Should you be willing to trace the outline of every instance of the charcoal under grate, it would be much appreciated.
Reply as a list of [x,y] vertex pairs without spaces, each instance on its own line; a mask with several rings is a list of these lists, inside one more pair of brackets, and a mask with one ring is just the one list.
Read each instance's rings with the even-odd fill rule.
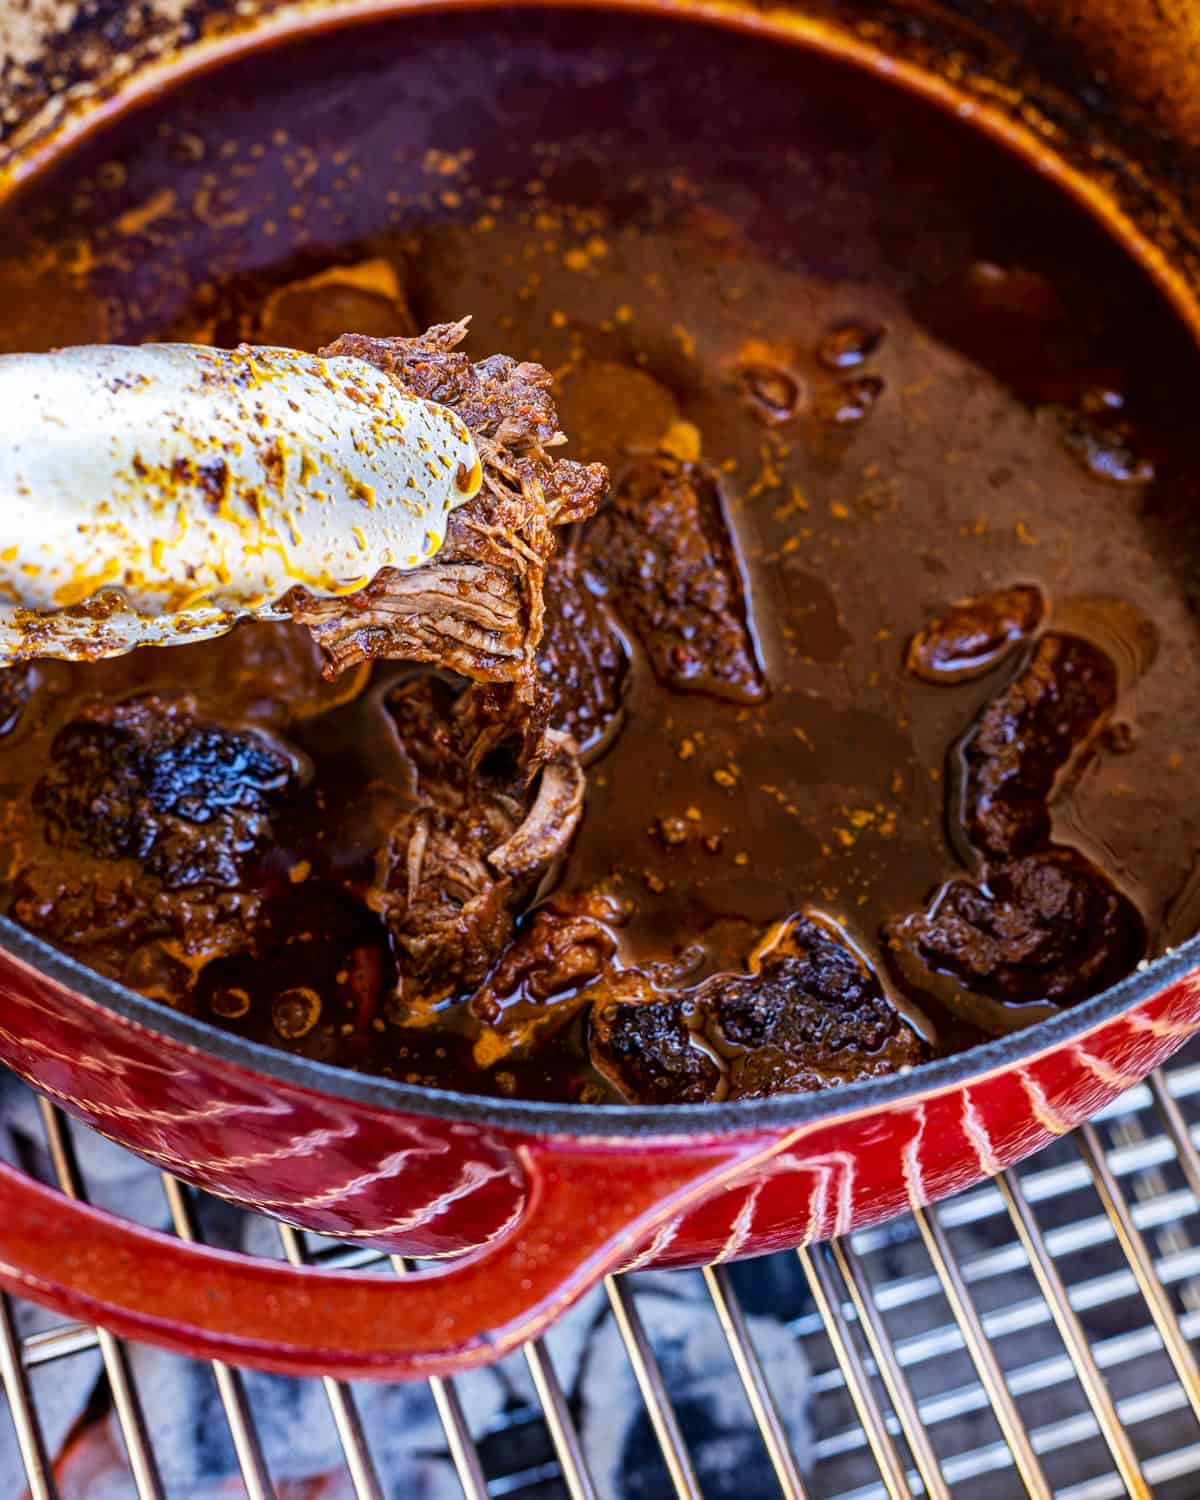
[[[0,1432],[0,1495],[42,1500],[226,1500],[449,1500],[457,1495],[533,1500],[664,1500],[781,1495],[798,1500],[999,1500],[1027,1495],[1065,1500],[1197,1500],[1200,1478],[1200,1050],[1193,1048],[1088,1125],[1019,1168],[942,1205],[827,1246],[699,1272],[643,1273],[608,1280],[543,1339],[488,1370],[419,1386],[294,1380],[186,1361],[0,1297],[0,1370],[12,1422]],[[396,1275],[420,1274],[419,1266],[275,1225],[156,1174],[5,1077],[0,1083],[0,1119],[11,1158],[64,1190],[185,1236],[289,1260]]]

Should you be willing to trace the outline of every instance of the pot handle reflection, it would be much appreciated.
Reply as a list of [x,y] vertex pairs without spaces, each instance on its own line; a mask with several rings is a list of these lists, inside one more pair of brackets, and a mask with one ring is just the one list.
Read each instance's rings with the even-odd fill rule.
[[74,1201],[0,1163],[0,1285],[69,1317],[181,1353],[293,1375],[331,1374],[347,1378],[423,1378],[446,1375],[496,1359],[538,1334],[600,1278],[626,1264],[655,1231],[727,1182],[780,1151],[785,1141],[762,1137],[710,1139],[701,1145],[616,1140],[606,1145],[526,1145],[516,1148],[528,1182],[526,1206],[514,1223],[477,1250],[405,1279],[299,1267],[189,1243]]

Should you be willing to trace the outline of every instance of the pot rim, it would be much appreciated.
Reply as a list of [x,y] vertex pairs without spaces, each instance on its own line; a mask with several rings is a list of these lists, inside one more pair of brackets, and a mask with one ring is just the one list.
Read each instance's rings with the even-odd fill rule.
[[682,1137],[805,1128],[967,1086],[990,1074],[1011,1069],[1074,1042],[1104,1023],[1122,1017],[1193,974],[1200,976],[1200,934],[1147,963],[1101,994],[1021,1030],[903,1072],[810,1093],[779,1094],[763,1099],[712,1103],[660,1105],[576,1104],[499,1098],[400,1082],[309,1059],[226,1031],[205,1020],[178,1012],[99,974],[19,926],[10,918],[0,915],[0,958],[6,957],[137,1029],[158,1034],[214,1059],[320,1095],[376,1109],[498,1128],[530,1136],[601,1137],[631,1136]]

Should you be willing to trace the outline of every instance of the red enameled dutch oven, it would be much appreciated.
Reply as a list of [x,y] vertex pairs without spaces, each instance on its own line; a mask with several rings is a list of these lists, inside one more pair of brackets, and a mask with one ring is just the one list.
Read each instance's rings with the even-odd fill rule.
[[[726,1105],[655,1108],[571,1107],[485,1100],[362,1077],[244,1042],[98,978],[6,921],[0,921],[0,1059],[75,1116],[186,1181],[303,1227],[421,1257],[452,1257],[441,1270],[405,1281],[296,1268],[193,1246],[94,1210],[0,1167],[0,1283],[66,1314],[181,1351],[287,1372],[389,1377],[442,1375],[498,1356],[541,1330],[604,1273],[629,1266],[684,1266],[777,1250],[844,1233],[968,1187],[1073,1128],[1163,1061],[1200,1027],[1200,941],[1193,941],[1090,1002],[1019,1034],[901,1076],[824,1093]],[[1199,327],[1194,184],[1199,183],[1193,21],[1168,22],[1150,0],[1097,5],[960,2],[954,12],[840,2],[824,8],[665,0],[655,11],[820,48],[893,75],[1021,148],[1134,241],[1185,319]],[[83,8],[58,32],[37,8],[0,21],[0,111],[10,172],[20,170],[102,115],[113,88],[153,90],[177,67],[247,49],[285,26],[316,25],[386,9],[362,4],[273,5]]]

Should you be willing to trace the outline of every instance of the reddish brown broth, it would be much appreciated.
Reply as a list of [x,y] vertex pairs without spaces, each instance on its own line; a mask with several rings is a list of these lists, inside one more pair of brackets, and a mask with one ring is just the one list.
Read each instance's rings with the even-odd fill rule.
[[[501,349],[552,368],[571,455],[606,461],[626,494],[654,452],[704,464],[680,514],[709,529],[708,559],[746,587],[722,615],[722,647],[668,652],[634,602],[621,609],[622,541],[612,505],[579,542],[582,587],[607,594],[629,654],[617,721],[603,701],[576,728],[591,747],[586,819],[554,890],[572,896],[602,885],[625,912],[611,934],[624,965],[671,965],[685,987],[737,974],[771,924],[805,912],[837,925],[933,1052],[951,1051],[1049,1010],[989,977],[973,1007],[914,962],[902,935],[927,928],[929,896],[949,880],[956,914],[977,909],[983,858],[1013,887],[1052,846],[1055,878],[1098,882],[1111,897],[1071,907],[1115,933],[1088,992],[1194,929],[1193,868],[1200,841],[1200,696],[1194,689],[1199,532],[1191,392],[1199,388],[1197,353],[1141,271],[1102,230],[1019,161],[898,90],[797,50],[652,20],[548,16],[535,33],[521,20],[479,14],[348,30],[228,66],[105,128],[0,207],[0,350],[99,340],[273,338],[314,348],[340,329],[393,334],[472,313],[474,355]],[[49,845],[33,793],[56,733],[88,704],[144,691],[193,694],[204,717],[272,729],[312,763],[246,875],[263,912],[258,955],[216,958],[193,984],[162,944],[110,959],[120,977],[245,1035],[349,1066],[447,1087],[549,1098],[620,1097],[586,1058],[587,1010],[567,1006],[553,1027],[534,1003],[496,1033],[462,1001],[417,1013],[390,997],[396,971],[383,924],[366,899],[376,853],[412,784],[383,702],[406,668],[381,665],[323,684],[309,643],[290,627],[253,626],[210,644],[85,667],[44,664],[0,751],[6,901],[31,863],[72,872],[73,850]],[[963,798],[983,773],[969,730],[986,706],[1018,691],[1052,631],[1109,662],[1112,680],[1048,749],[1030,843],[994,848]],[[930,666],[906,672],[908,645],[926,626]],[[276,294],[338,266],[358,267],[352,277]],[[1002,592],[959,624],[952,606]]]

